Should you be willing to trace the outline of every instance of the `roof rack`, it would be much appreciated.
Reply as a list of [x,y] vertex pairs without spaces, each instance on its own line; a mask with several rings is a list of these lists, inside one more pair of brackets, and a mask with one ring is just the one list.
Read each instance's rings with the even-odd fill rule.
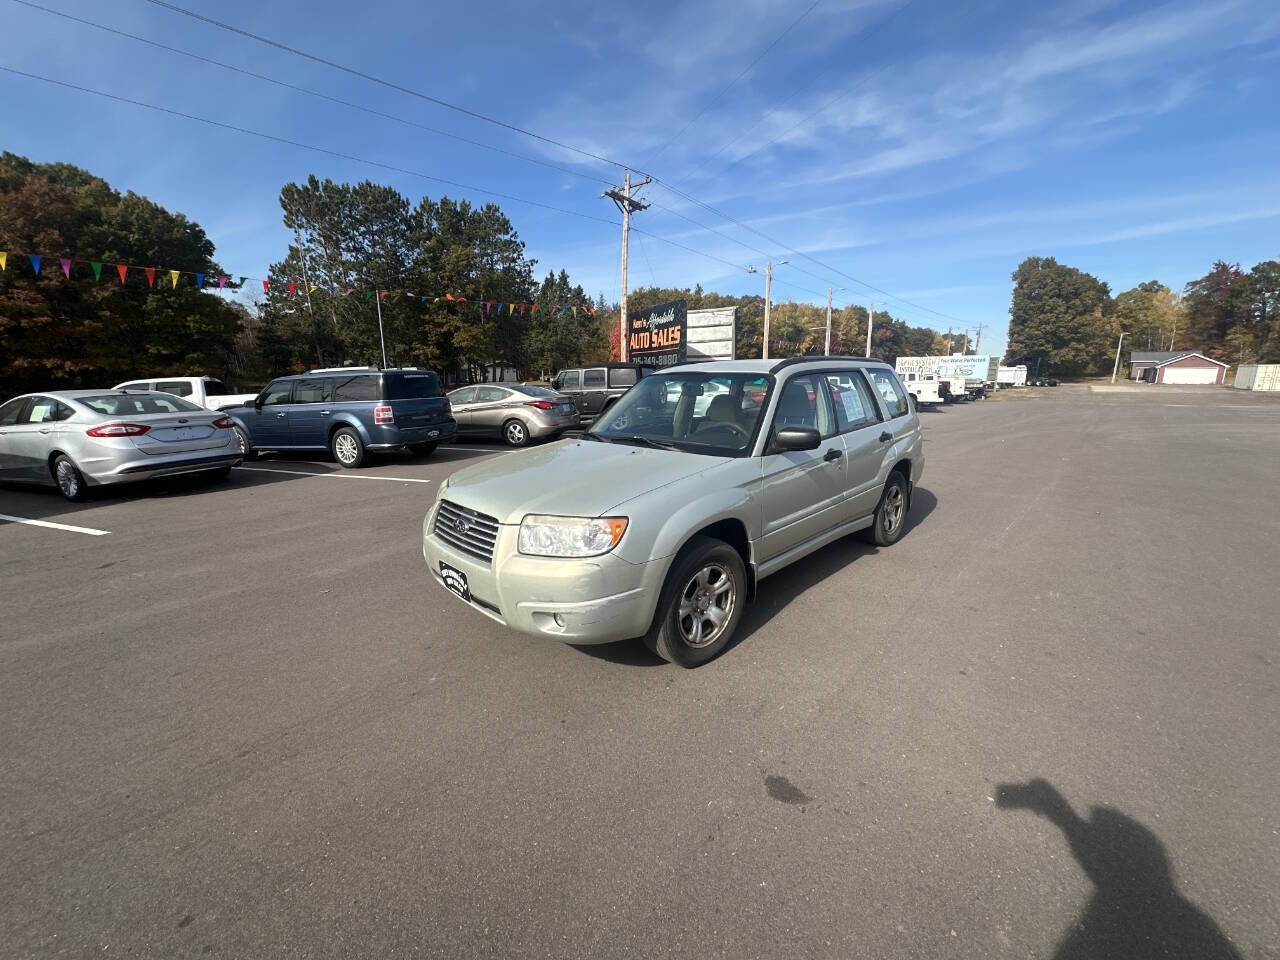
[[341,366],[339,367],[314,368],[306,372],[310,374],[349,372],[355,371],[376,372],[379,368],[375,366]]
[[807,355],[787,358],[779,361],[770,369],[770,373],[775,373],[786,367],[802,363],[817,362],[829,362],[833,361],[871,363],[884,363],[887,362],[877,357],[865,357],[818,355]]

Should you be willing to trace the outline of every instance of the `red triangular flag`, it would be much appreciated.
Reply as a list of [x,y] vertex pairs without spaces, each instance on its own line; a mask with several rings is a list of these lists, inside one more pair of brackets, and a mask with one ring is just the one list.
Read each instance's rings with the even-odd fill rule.
[[117,264],[116,267],[121,283],[124,284],[126,280],[126,276],[128,268],[127,264]]
[[382,290],[377,292],[380,300],[385,300],[389,291]]
[[60,263],[65,277],[69,279],[70,271],[72,262],[71,258],[60,258]]
[[149,267],[143,269],[147,278],[149,287],[154,287],[155,268]]
[[262,285],[264,294],[269,291],[270,281],[266,279],[262,280]]
[[292,298],[295,294],[297,283],[295,282],[289,282],[287,290],[287,295]]

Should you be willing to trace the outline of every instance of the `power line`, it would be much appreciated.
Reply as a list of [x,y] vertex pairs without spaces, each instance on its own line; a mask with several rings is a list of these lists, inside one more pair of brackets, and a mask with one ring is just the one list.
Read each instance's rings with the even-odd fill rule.
[[649,159],[651,165],[699,119],[707,113],[720,99],[762,60],[769,52],[797,26],[815,10],[822,0],[815,0],[812,4],[797,18],[788,25],[769,45],[706,104],[701,111],[690,120]]
[[345,65],[251,32],[182,7],[167,0],[146,0],[154,5],[320,64],[459,113],[606,164],[623,169],[627,166],[610,158],[563,142],[479,112]]
[[371,115],[416,128],[427,132],[594,182],[609,185],[611,181],[545,160],[511,151],[334,96],[259,73],[90,20],[57,10],[26,0],[12,0],[14,3],[194,60]]
[[[376,76],[254,33],[164,0],[146,0],[151,4],[176,13],[368,81],[397,91],[591,159],[626,170],[629,165],[605,156],[573,146],[564,142]],[[722,212],[650,173],[646,175],[678,195],[798,256],[802,257],[822,268],[897,301],[946,319],[961,322],[951,316],[907,301],[800,252]],[[915,1],[908,1],[876,26],[881,26],[898,15]],[[556,209],[548,205],[516,198],[520,202]]]

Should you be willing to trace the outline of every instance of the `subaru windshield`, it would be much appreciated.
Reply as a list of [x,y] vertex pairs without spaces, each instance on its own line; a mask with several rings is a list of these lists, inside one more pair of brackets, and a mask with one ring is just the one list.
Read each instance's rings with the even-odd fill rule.
[[749,373],[733,374],[686,370],[666,372],[658,371],[642,379],[602,414],[586,435],[587,439],[669,449],[714,456],[737,457],[748,455],[758,429],[772,380],[769,375]]

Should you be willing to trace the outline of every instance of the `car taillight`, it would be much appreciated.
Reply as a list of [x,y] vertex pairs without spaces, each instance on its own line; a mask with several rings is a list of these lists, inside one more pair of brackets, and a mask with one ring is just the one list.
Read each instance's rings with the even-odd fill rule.
[[374,408],[374,420],[376,425],[386,425],[394,423],[393,407],[386,405],[381,405]]
[[87,436],[103,438],[112,437],[137,436],[145,434],[151,429],[150,425],[122,422],[104,424],[87,430]]
[[216,420],[211,423],[211,426],[217,429],[229,429],[234,427],[235,422],[232,418],[225,416],[216,419]]
[[550,410],[555,408],[556,404],[546,400],[537,400],[535,401],[527,401],[524,405],[536,408],[540,410]]

